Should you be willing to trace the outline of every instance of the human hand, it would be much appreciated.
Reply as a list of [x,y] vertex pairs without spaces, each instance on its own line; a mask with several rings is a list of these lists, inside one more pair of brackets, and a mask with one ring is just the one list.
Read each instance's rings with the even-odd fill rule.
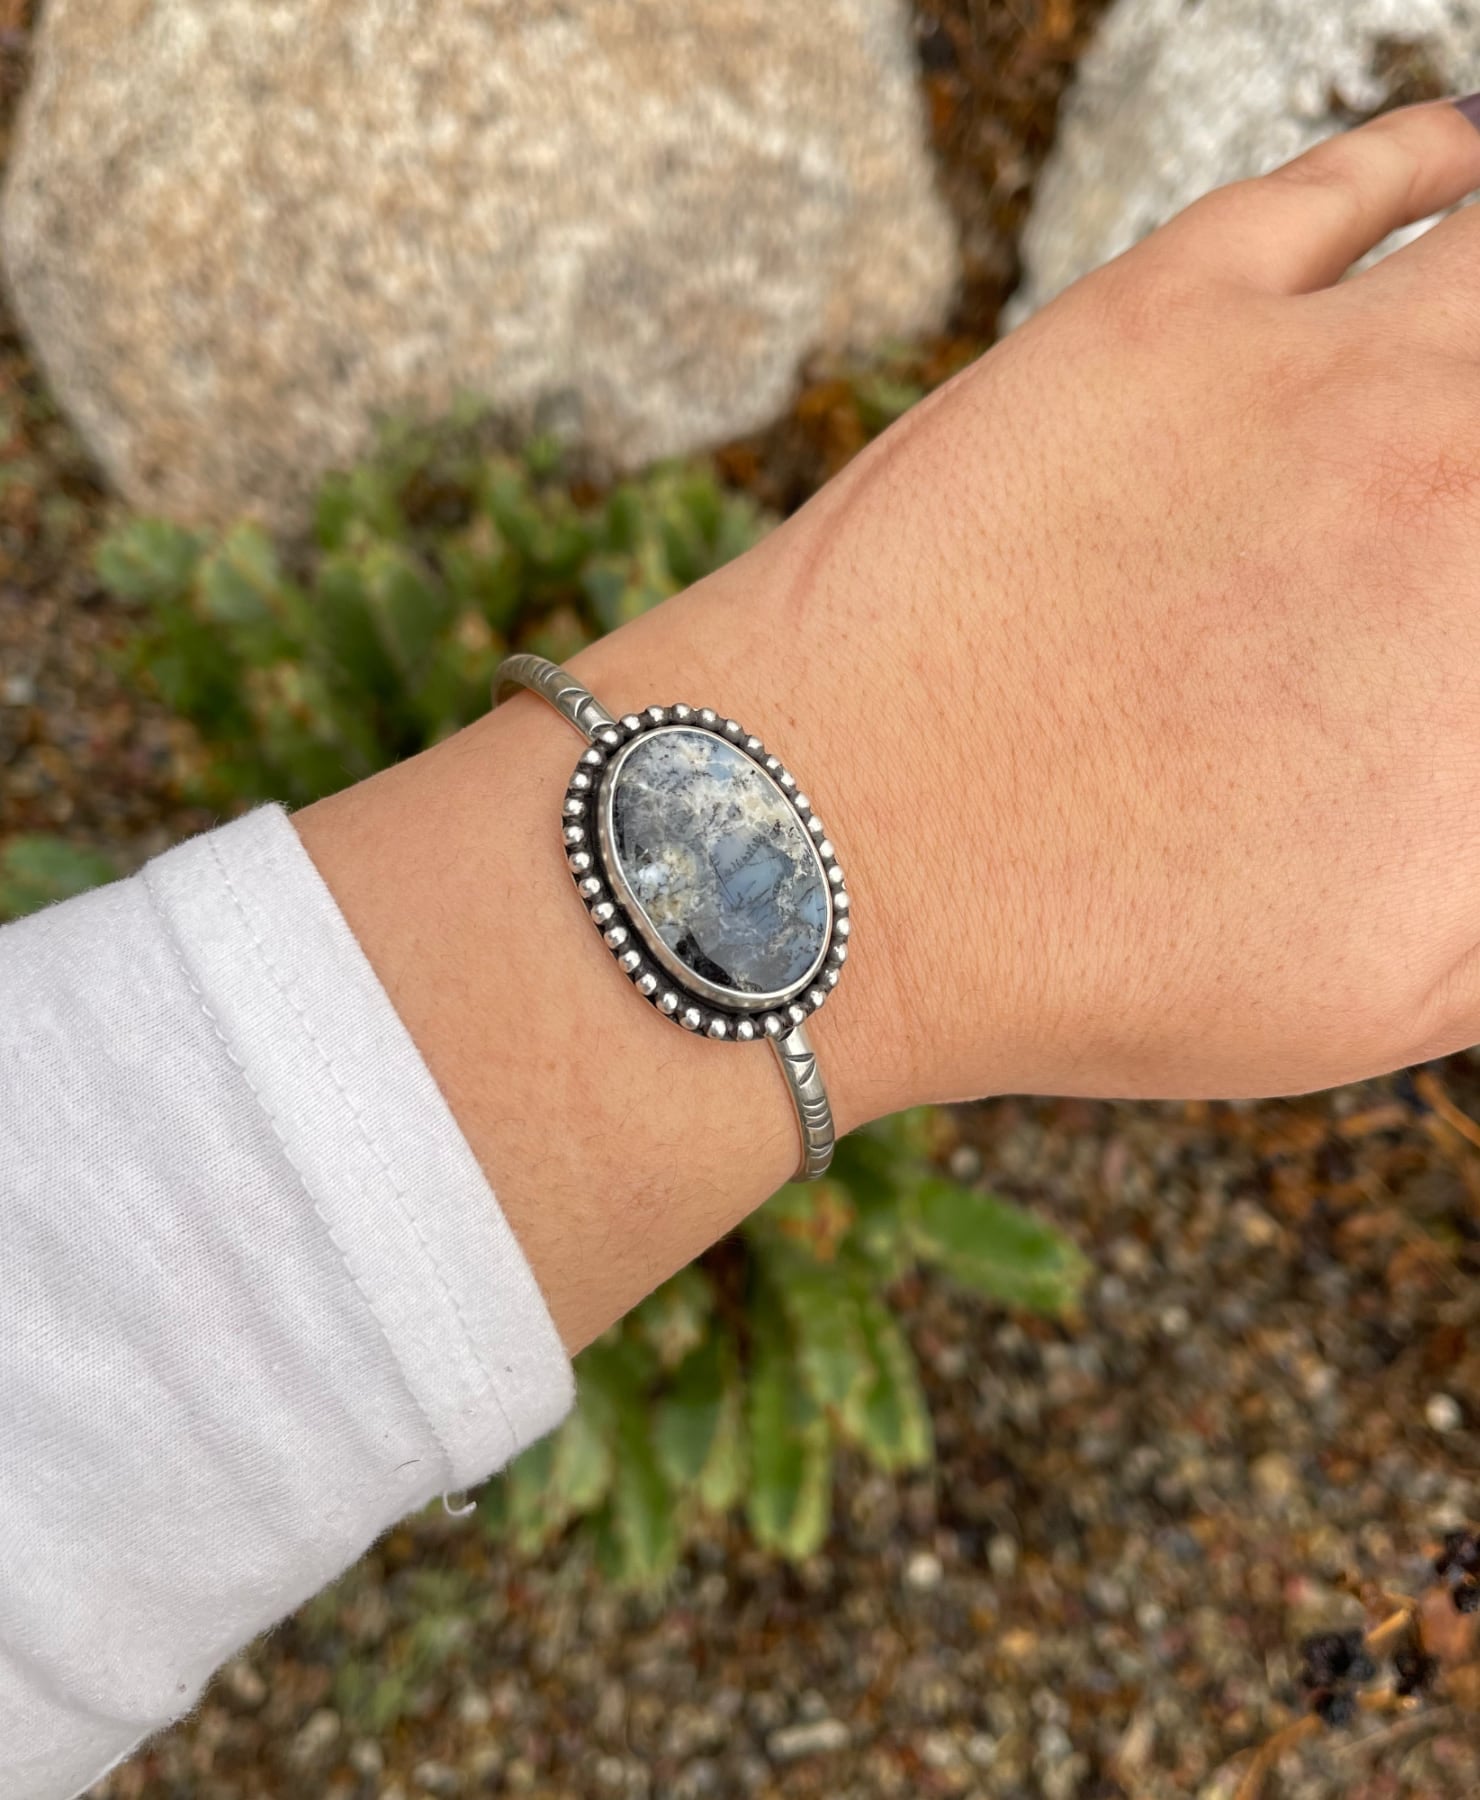
[[1273,175],[1220,190],[1065,295],[898,425],[744,566],[722,579],[724,620],[708,633],[733,647],[732,687],[785,644],[794,666],[795,724],[775,733],[825,811],[855,892],[855,954],[836,1010],[873,977],[869,1039],[894,1102],[1007,1090],[1166,1096],[1259,1094],[1318,1088],[1480,1040],[1480,212],[1461,212],[1372,270],[1332,285],[1379,238],[1480,185],[1480,136],[1452,104],[1397,112],[1325,144]]
[[[845,979],[810,1028],[841,1130],[906,1104],[999,1091],[1226,1097],[1310,1089],[1480,1040],[1480,283],[1480,210],[1459,214],[1369,272],[1332,284],[1386,232],[1480,187],[1480,135],[1452,105],[1398,112],[1322,146],[1282,172],[1214,194],[1058,301],[912,412],[758,549],[574,658],[571,669],[615,713],[681,700],[722,710],[771,743],[803,782],[847,868],[854,927]],[[633,999],[574,897],[559,837],[559,808],[574,759],[567,726],[526,698],[435,749],[301,815],[300,829],[492,1179],[572,1347],[588,1339],[762,1200],[796,1166],[796,1123],[766,1055],[691,1039]]]

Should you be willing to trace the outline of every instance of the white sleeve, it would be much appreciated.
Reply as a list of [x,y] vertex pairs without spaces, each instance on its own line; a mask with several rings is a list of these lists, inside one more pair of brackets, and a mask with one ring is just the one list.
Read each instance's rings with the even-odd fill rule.
[[190,1708],[216,1665],[348,1566],[386,1527],[431,1498],[475,1484],[557,1423],[572,1402],[571,1370],[532,1272],[431,1076],[285,815],[268,808],[163,855],[137,876],[0,930],[0,1792],[9,1800],[61,1800],[85,1787],[147,1735]]

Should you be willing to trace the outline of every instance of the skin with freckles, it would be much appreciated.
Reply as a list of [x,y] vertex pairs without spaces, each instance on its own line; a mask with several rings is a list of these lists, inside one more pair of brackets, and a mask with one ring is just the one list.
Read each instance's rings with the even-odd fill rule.
[[[844,980],[811,1028],[842,1128],[907,1104],[1001,1091],[1176,1097],[1274,1094],[1324,1087],[1480,1040],[1480,213],[1461,212],[1367,273],[1340,278],[1381,237],[1480,186],[1480,131],[1445,103],[1387,115],[1269,176],[1218,191],[1068,293],[911,413],[757,550],[578,657],[572,668],[614,712],[684,699],[736,718],[781,753],[813,799],[848,871],[856,927]],[[534,699],[522,696],[453,741],[299,816],[300,829],[480,1156],[574,1348],[739,1219],[790,1172],[797,1141],[781,1082],[764,1049],[694,1042],[635,1000],[586,920],[564,867],[557,814],[581,740]]]

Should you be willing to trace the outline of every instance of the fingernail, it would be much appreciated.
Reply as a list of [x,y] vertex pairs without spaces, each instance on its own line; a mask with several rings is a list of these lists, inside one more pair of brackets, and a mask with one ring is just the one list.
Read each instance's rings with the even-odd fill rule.
[[1455,107],[1476,129],[1480,131],[1480,93],[1473,93],[1453,102]]

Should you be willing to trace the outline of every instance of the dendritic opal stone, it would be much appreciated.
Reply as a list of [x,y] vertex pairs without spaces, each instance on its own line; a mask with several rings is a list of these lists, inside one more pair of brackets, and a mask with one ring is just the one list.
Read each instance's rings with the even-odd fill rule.
[[823,865],[799,817],[769,775],[733,744],[703,731],[673,726],[635,739],[612,771],[608,802],[609,854],[641,917],[633,920],[656,952],[661,943],[681,974],[686,971],[744,1004],[750,997],[787,995],[803,985],[819,967],[826,948],[830,906]]

